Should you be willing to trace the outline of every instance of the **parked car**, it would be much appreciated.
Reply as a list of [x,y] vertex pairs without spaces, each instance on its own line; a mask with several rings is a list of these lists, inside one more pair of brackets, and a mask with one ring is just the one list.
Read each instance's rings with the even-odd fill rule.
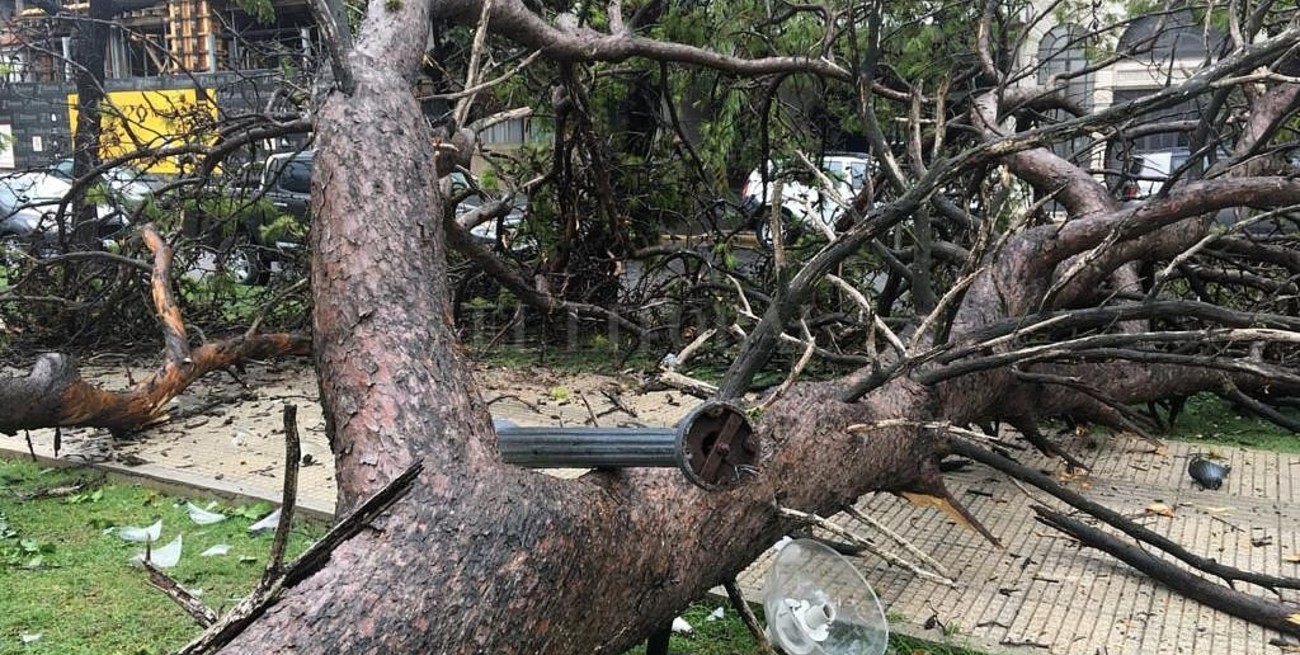
[[186,233],[205,242],[217,251],[222,269],[237,282],[243,284],[266,284],[275,266],[283,266],[302,248],[309,218],[311,177],[314,159],[312,150],[271,154],[259,166],[260,170],[252,180],[226,187],[223,194],[199,201],[199,211],[187,218]]
[[[489,247],[499,245],[515,250],[523,248],[523,244],[511,242],[510,237],[517,233],[517,228],[523,221],[527,207],[527,198],[521,194],[515,194],[512,199],[511,207],[505,216],[471,225],[469,231],[471,235]],[[462,219],[492,198],[484,194],[476,180],[471,187],[471,181],[465,173],[457,171],[451,174],[451,190],[453,194],[460,194],[472,188],[481,190],[471,194],[458,204],[455,212],[458,219]]]
[[[57,213],[60,205],[71,190],[70,183],[49,172],[35,171],[0,177],[0,241],[5,241],[4,250],[8,255],[13,249],[21,249],[40,256],[55,253],[58,237]],[[118,236],[129,224],[125,215],[113,207],[99,204],[96,209],[97,221],[94,233],[106,242]]]
[[[107,169],[100,177],[115,199],[131,203],[139,203],[165,187],[169,182],[164,176],[143,171],[129,165],[123,165]],[[49,168],[50,173],[70,183],[74,181],[74,159],[69,158],[55,161]]]
[[[781,209],[783,221],[783,241],[789,243],[805,230],[817,228],[814,220],[826,225],[834,225],[844,211],[811,172],[794,165],[777,165],[768,161],[766,177],[761,169],[756,169],[750,173],[741,192],[742,207],[754,228],[759,242],[765,247],[771,247],[773,241],[770,214],[775,198],[776,178],[781,178]],[[833,192],[844,201],[849,201],[863,189],[874,167],[869,155],[862,153],[830,153],[821,158],[820,169],[834,184]]]
[[[309,222],[311,181],[314,165],[314,151],[304,150],[299,152],[271,154],[264,162],[256,188],[239,187],[233,193],[249,202],[259,196],[273,208],[272,212],[246,210],[242,212],[243,219],[236,228],[233,242],[225,244],[225,270],[240,283],[261,284],[268,280],[272,265],[302,248],[302,237]],[[487,243],[497,243],[499,227],[512,228],[522,221],[526,199],[516,198],[510,213],[502,219],[483,222],[470,228],[471,235]],[[457,215],[463,215],[481,205],[488,198],[482,192],[472,194],[457,207]],[[455,172],[452,179],[453,191],[460,192],[471,188],[470,180],[462,173]],[[282,217],[288,217],[291,224],[286,225]]]
[[1184,148],[1148,152],[1133,155],[1125,170],[1125,175],[1119,190],[1120,199],[1126,201],[1142,201],[1156,194],[1173,173],[1184,165],[1190,157],[1190,151]]
[[[1125,170],[1125,175],[1121,181],[1118,193],[1119,198],[1128,206],[1145,202],[1160,191],[1173,174],[1184,166],[1190,157],[1190,151],[1184,147],[1164,150],[1145,152],[1133,155]],[[1294,230],[1293,224],[1283,217],[1252,224],[1245,229],[1249,234],[1262,235]],[[1231,226],[1249,217],[1252,212],[1246,207],[1224,208],[1217,212],[1216,221],[1222,225]],[[1228,153],[1220,153],[1221,158],[1229,157]]]

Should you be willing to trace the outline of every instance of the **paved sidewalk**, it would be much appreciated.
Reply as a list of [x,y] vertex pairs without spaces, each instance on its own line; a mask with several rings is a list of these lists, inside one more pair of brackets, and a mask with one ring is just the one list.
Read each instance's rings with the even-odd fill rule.
[[[1006,545],[1000,551],[933,510],[913,507],[892,495],[866,496],[860,507],[943,562],[960,583],[954,590],[927,582],[869,556],[854,560],[883,601],[893,625],[912,634],[942,641],[940,630],[922,627],[932,616],[958,635],[952,639],[991,652],[1111,655],[1122,653],[1275,654],[1281,651],[1268,643],[1274,634],[1172,594],[1107,555],[1088,550],[1032,520],[1031,497],[1001,475],[977,466],[946,478],[954,492]],[[92,461],[124,475],[151,478],[153,483],[203,487],[217,494],[279,499],[283,460],[280,417],[284,403],[296,404],[304,452],[314,463],[301,469],[299,498],[304,509],[323,515],[333,510],[333,470],[313,377],[295,369],[251,365],[244,379],[252,391],[219,376],[210,376],[178,400],[172,413],[186,415],[153,430],[138,441],[110,445],[108,435],[89,430],[65,431],[62,462]],[[1292,483],[1292,473],[1300,470],[1300,456],[1217,446],[1234,468],[1222,491],[1195,490],[1185,472],[1190,453],[1210,448],[1174,442],[1161,454],[1142,441],[1119,439],[1090,450],[1083,441],[1066,445],[1095,467],[1085,489],[1089,497],[1140,521],[1192,550],[1238,567],[1286,575],[1300,575],[1300,565],[1283,561],[1284,556],[1300,552],[1300,483]],[[527,370],[498,372],[484,393],[496,415],[523,424],[583,424],[596,414],[603,425],[673,425],[695,402],[675,392],[633,397],[608,378],[566,376]],[[769,554],[741,576],[741,585],[751,599],[759,599]],[[0,438],[0,455],[26,455],[23,438]],[[31,433],[38,454],[51,458],[52,430]],[[566,402],[535,394],[539,374],[545,386],[570,390]],[[1144,516],[1144,507],[1159,500],[1174,509],[1174,517]],[[93,378],[114,389],[127,384],[122,373],[100,373]],[[532,396],[512,389],[511,380],[529,380]],[[1052,461],[1025,457],[1026,464],[1055,471]],[[211,405],[244,394],[243,400]]]

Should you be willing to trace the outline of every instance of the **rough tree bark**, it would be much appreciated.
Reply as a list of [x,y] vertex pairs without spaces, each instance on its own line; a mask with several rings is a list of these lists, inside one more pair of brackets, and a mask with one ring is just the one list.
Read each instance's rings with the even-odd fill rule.
[[[1000,104],[1004,88],[982,97],[971,115],[985,142],[937,162],[886,206],[862,217],[796,272],[753,332],[722,393],[742,391],[821,278],[851,253],[909,217],[958,171],[999,162],[1048,193],[1059,191],[1072,221],[1022,231],[995,246],[957,303],[949,342],[936,351],[892,356],[839,382],[796,384],[763,414],[758,431],[761,453],[756,473],[743,485],[725,492],[704,492],[670,471],[597,472],[569,482],[502,464],[486,410],[450,328],[442,215],[428,128],[411,93],[431,17],[476,20],[483,6],[472,0],[370,3],[354,43],[334,59],[346,84],[327,93],[317,113],[312,235],[315,355],[329,435],[338,466],[339,509],[344,514],[417,461],[424,466],[409,494],[366,531],[340,546],[320,570],[284,590],[277,602],[223,649],[232,653],[343,652],[621,653],[711,587],[728,580],[794,525],[774,505],[820,514],[834,513],[870,491],[946,496],[938,464],[952,442],[920,421],[964,423],[1000,416],[1023,422],[1053,412],[1075,412],[1112,425],[1124,423],[1115,404],[1206,388],[1227,377],[1243,387],[1273,382],[1300,389],[1294,373],[1262,360],[1237,362],[1123,347],[1144,339],[1122,332],[1115,342],[1077,342],[1054,349],[1012,344],[1038,321],[1062,322],[1054,311],[1079,307],[1140,251],[1180,252],[1205,231],[1204,210],[1222,204],[1288,205],[1300,202],[1300,184],[1284,177],[1204,181],[1137,209],[1121,209],[1089,176],[1053,157],[1042,146],[1126,119],[1119,111],[1103,112],[1025,134],[1002,134],[1014,106]],[[804,71],[846,81],[850,73],[825,59],[773,58],[750,62],[628,35],[553,28],[515,0],[500,0],[489,13],[495,30],[560,61],[617,60],[643,55],[754,74]],[[1176,90],[1130,106],[1145,110],[1168,107],[1224,78],[1269,64],[1300,42],[1294,28],[1247,46]],[[1233,343],[1284,340],[1280,328],[1174,334]],[[1222,324],[1294,326],[1283,317],[1229,315]],[[1097,325],[1147,316],[1123,313],[1124,304],[1097,317]],[[911,348],[938,345],[922,331]],[[848,429],[900,419],[878,429]]]
[[[869,490],[945,495],[937,464],[947,442],[933,432],[897,427],[850,435],[847,426],[894,418],[970,420],[986,415],[1006,395],[978,374],[927,388],[904,376],[889,380],[854,402],[841,401],[846,384],[803,384],[792,389],[764,415],[759,429],[763,455],[757,476],[735,491],[711,494],[692,487],[672,472],[594,473],[579,481],[562,481],[500,464],[488,417],[450,333],[441,226],[429,208],[439,206],[426,129],[408,89],[430,9],[427,3],[372,4],[348,61],[353,93],[331,92],[316,120],[318,149],[313,233],[316,355],[328,425],[339,466],[340,507],[345,511],[418,459],[426,468],[410,494],[370,531],[341,546],[324,569],[286,592],[276,605],[228,646],[227,652],[366,652],[619,653],[704,591],[734,575],[791,525],[776,514],[772,501],[809,512],[833,513]],[[1095,224],[1080,222],[1078,238],[1061,240],[1042,264],[1034,257],[1059,234],[1038,231],[1008,242],[976,288],[965,305],[965,331],[1029,309],[1046,292],[1041,274],[1096,243],[1124,220],[1094,189],[1083,188],[1073,201],[1096,205]],[[564,40],[555,56],[613,59],[655,51],[637,40],[586,36]],[[541,40],[550,28],[507,11],[502,31]],[[1287,202],[1300,198],[1300,185],[1273,179],[1265,184]],[[1174,206],[1141,225],[1140,234],[1185,216]],[[1008,301],[1007,287],[1020,284],[1025,290]],[[866,227],[849,238],[867,239]]]

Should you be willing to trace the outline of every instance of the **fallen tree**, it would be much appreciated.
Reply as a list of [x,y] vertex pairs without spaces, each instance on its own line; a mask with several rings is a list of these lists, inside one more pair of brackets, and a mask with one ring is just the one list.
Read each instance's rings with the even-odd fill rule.
[[[238,653],[306,651],[359,652],[622,653],[708,589],[728,581],[804,515],[833,515],[870,491],[935,499],[978,524],[944,488],[940,460],[981,437],[961,426],[1006,419],[1032,435],[1037,419],[1060,414],[1141,433],[1151,427],[1132,405],[1229,386],[1261,402],[1300,397],[1294,357],[1298,325],[1276,290],[1298,271],[1276,242],[1237,243],[1211,231],[1215,209],[1245,206],[1267,213],[1300,205],[1300,181],[1243,165],[1268,147],[1295,108],[1300,86],[1284,75],[1300,36],[1294,27],[1238,38],[1230,54],[1163,92],[1101,111],[1017,131],[1007,127],[1063,104],[1053,86],[1021,88],[988,51],[997,5],[989,3],[980,22],[978,83],[955,118],[942,94],[927,96],[919,86],[875,92],[880,36],[881,13],[865,11],[866,66],[845,68],[829,56],[741,59],[622,32],[619,2],[607,7],[609,32],[561,21],[555,27],[517,1],[372,2],[355,40],[333,22],[332,81],[317,113],[312,242],[313,349],[338,475],[340,514],[349,513],[412,467],[423,466],[406,496],[307,575],[287,583],[260,616],[207,645]],[[710,493],[669,473],[603,470],[569,482],[502,464],[489,417],[449,323],[443,202],[429,129],[410,90],[432,18],[472,22],[565,64],[647,57],[749,75],[809,74],[855,83],[889,193],[846,200],[846,219],[814,255],[785,273],[762,313],[751,310],[742,287],[737,298],[754,321],[719,393],[739,397],[783,341],[810,353],[816,344],[805,313],[836,266],[904,224],[926,234],[946,215],[970,231],[959,269],[938,268],[935,242],[916,239],[909,285],[936,287],[904,331],[867,319],[871,363],[839,381],[785,385],[766,405],[756,436],[759,461],[742,486]],[[1181,180],[1145,204],[1125,207],[1083,167],[1048,149],[1064,140],[1117,130],[1135,117],[1247,83],[1269,83],[1232,145],[1238,166],[1205,167],[1203,180]],[[944,193],[961,175],[996,167],[1033,188],[1033,201],[975,219]],[[1195,255],[1213,246],[1258,277],[1235,302],[1214,303],[1213,270],[1187,268]],[[910,104],[908,154],[893,158],[872,104],[885,97]],[[1274,629],[1300,633],[1287,605],[1255,598],[1250,607]],[[924,149],[922,108],[933,126],[959,119],[969,139],[941,149],[948,131],[933,129]],[[1180,574],[1161,578],[1210,602],[1239,597],[1190,583]],[[1179,275],[1203,298],[1164,298],[1158,288]],[[1168,570],[1110,549],[1158,577]],[[1065,221],[1046,220],[1039,209],[1058,202]],[[1161,264],[1161,275],[1141,274],[1143,265]],[[946,290],[934,285],[941,272],[952,276]],[[325,23],[343,12],[321,11]]]
[[146,245],[154,255],[150,287],[165,346],[163,362],[153,374],[124,391],[108,391],[81,379],[74,357],[58,353],[42,354],[27,377],[0,380],[0,405],[7,409],[0,417],[0,433],[13,435],[17,430],[55,427],[98,427],[120,434],[134,432],[165,420],[167,404],[203,375],[251,360],[309,354],[310,342],[307,338],[288,334],[248,334],[191,347],[188,334],[172,291],[171,263],[172,251],[153,227],[146,227],[142,232]]

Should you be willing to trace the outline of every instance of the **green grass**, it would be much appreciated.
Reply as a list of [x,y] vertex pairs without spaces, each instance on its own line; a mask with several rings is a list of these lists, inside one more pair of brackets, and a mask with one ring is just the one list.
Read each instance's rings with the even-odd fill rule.
[[[147,654],[169,652],[187,643],[200,630],[180,608],[147,582],[147,573],[128,562],[142,546],[103,533],[110,526],[148,526],[161,517],[164,529],[158,545],[166,545],[179,533],[185,535],[181,562],[168,572],[186,588],[202,590],[201,599],[218,612],[228,609],[260,578],[271,542],[271,536],[250,537],[245,530],[256,519],[270,510],[270,505],[214,508],[230,518],[214,525],[200,527],[188,519],[183,500],[137,485],[106,483],[92,470],[41,469],[30,462],[0,459],[0,591],[0,655]],[[323,526],[299,521],[290,540],[289,557],[295,556],[324,531]],[[87,487],[73,495],[24,500],[28,494],[83,483]],[[219,543],[232,545],[229,555],[200,558],[199,553]],[[22,636],[38,634],[41,638],[24,646]]]
[[[1268,421],[1236,411],[1231,404],[1210,393],[1203,393],[1189,398],[1183,411],[1177,418],[1173,438],[1180,440],[1211,445],[1241,446],[1279,452],[1300,453],[1300,437]],[[1300,418],[1300,414],[1293,409],[1283,411],[1294,417]]]
[[[752,655],[760,652],[757,648],[749,631],[739,616],[725,600],[694,603],[681,615],[693,628],[692,634],[674,634],[670,642],[670,652],[674,655]],[[972,650],[960,645],[951,643],[941,644],[891,633],[887,655],[981,655],[980,651]],[[724,618],[711,621],[707,619],[719,606],[724,608]],[[643,655],[645,646],[638,646],[626,655]]]

